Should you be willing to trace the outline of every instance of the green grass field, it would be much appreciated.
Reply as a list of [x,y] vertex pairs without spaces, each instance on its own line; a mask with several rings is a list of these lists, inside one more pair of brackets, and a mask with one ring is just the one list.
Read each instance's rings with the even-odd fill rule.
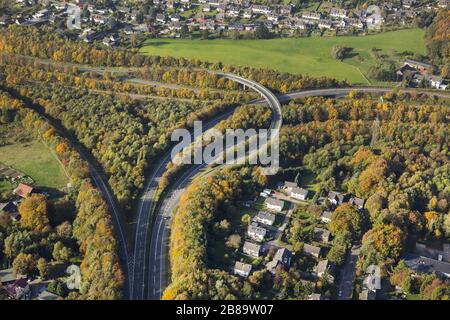
[[[424,31],[419,29],[408,29],[366,36],[324,37],[274,39],[266,40],[229,40],[225,39],[215,40],[163,39],[148,39],[142,48],[141,52],[154,55],[193,58],[213,62],[222,62],[226,64],[269,68],[286,72],[308,74],[312,76],[327,76],[342,80],[346,79],[352,83],[368,83],[364,76],[371,65],[377,63],[370,51],[374,47],[380,50],[379,54],[384,54],[393,59],[395,55],[393,51],[401,52],[408,51],[420,54],[425,54],[424,37]],[[349,58],[339,61],[331,58],[331,49],[336,43],[353,49]]]
[[25,143],[18,143],[6,146],[0,147],[0,162],[10,166],[32,177],[38,187],[43,187],[54,188],[59,189],[66,186],[69,181],[60,164],[51,153],[47,147],[42,142],[36,141],[33,141]]

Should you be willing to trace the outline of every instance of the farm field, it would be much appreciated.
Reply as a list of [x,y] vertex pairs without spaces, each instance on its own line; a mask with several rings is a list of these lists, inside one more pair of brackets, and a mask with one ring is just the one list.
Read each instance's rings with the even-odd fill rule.
[[[408,29],[366,36],[321,37],[276,39],[264,40],[229,40],[223,39],[219,40],[161,39],[150,39],[146,41],[141,49],[142,53],[154,55],[193,58],[211,62],[221,62],[232,65],[249,66],[274,69],[284,72],[308,74],[312,76],[327,76],[342,80],[347,80],[354,84],[369,84],[366,78],[367,70],[378,61],[371,53],[372,48],[379,49],[378,54],[398,62],[403,58],[395,53],[408,52],[420,54],[425,54],[424,37],[424,31],[419,29]],[[348,58],[341,61],[331,58],[331,48],[337,44],[353,49]]]
[[30,176],[35,182],[37,186],[59,189],[66,186],[68,182],[68,179],[63,170],[60,164],[50,152],[46,146],[42,142],[36,141],[30,141],[32,142],[21,143],[17,143],[10,145],[0,147],[0,162],[12,167]]

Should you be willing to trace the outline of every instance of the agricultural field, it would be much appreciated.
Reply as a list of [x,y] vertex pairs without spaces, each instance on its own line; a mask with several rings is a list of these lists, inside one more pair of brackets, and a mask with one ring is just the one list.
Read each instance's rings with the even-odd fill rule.
[[[24,173],[32,178],[37,186],[60,189],[66,186],[68,182],[68,178],[65,174],[63,169],[60,164],[43,143],[38,141],[31,141],[29,142],[21,142],[0,147],[0,162],[12,167]],[[6,185],[1,185],[0,187],[6,187]]]
[[[420,54],[425,54],[425,47],[423,41],[425,31],[418,29],[408,29],[366,36],[359,36],[294,38],[261,40],[215,40],[163,39],[150,39],[145,42],[140,52],[154,55],[193,58],[213,62],[222,62],[226,64],[259,67],[274,69],[285,72],[308,74],[312,76],[328,76],[341,80],[345,79],[354,84],[367,84],[372,81],[366,77],[369,68],[379,62],[372,52],[373,47],[377,49],[377,56],[399,62],[404,59],[401,53]],[[341,45],[352,49],[347,58],[342,61],[332,59],[331,50],[334,45]]]

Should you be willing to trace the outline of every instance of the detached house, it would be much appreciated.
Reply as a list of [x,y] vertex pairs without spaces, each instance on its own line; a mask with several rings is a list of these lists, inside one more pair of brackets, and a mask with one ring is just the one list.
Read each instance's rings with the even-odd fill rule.
[[243,252],[248,255],[255,257],[259,257],[259,256],[261,249],[261,245],[256,244],[248,241],[247,240],[244,244],[243,248]]
[[356,206],[359,209],[363,209],[365,201],[366,200],[353,196],[347,201],[352,205]]
[[330,211],[324,211],[321,216],[321,221],[325,223],[329,223],[331,220],[332,212]]
[[296,188],[292,188],[290,196],[295,199],[301,200],[304,201],[306,200],[308,194],[308,190],[302,188],[294,187]]
[[329,241],[330,236],[330,232],[328,230],[321,228],[315,227],[313,233],[313,238],[314,240],[319,242],[328,243]]
[[328,276],[327,277],[330,282],[334,282],[334,266],[327,260],[323,260],[318,263],[314,270],[317,277],[320,278],[327,272]]
[[344,195],[338,192],[332,191],[331,190],[328,194],[327,198],[331,204],[336,205],[341,205],[344,201]]
[[284,201],[269,197],[265,201],[265,203],[268,209],[280,212],[283,210],[284,206]]
[[257,215],[256,215],[254,219],[255,221],[263,224],[272,226],[274,224],[275,220],[275,215],[264,211],[259,211]]
[[250,224],[252,225],[249,225],[247,232],[248,237],[254,240],[259,242],[263,240],[267,232],[268,231],[264,228],[259,227],[255,224]]
[[252,267],[250,264],[246,264],[238,261],[235,263],[234,270],[234,274],[247,278],[250,274],[252,269]]
[[276,270],[279,265],[281,265],[286,269],[290,267],[290,265],[292,257],[292,252],[290,251],[286,248],[282,248],[277,251],[272,261],[268,262],[266,266],[267,270],[273,274],[275,274]]
[[20,183],[16,189],[14,189],[13,194],[23,198],[26,198],[31,195],[34,191],[33,187],[30,186],[25,184]]
[[303,247],[303,252],[307,254],[311,255],[318,258],[320,256],[321,248],[319,247],[308,244],[305,243]]

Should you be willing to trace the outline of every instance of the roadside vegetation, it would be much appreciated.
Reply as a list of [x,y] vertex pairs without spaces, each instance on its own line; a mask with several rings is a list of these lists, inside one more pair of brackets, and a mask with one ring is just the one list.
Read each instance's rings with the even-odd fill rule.
[[[72,188],[57,196],[46,197],[43,193],[34,194],[22,200],[18,208],[21,219],[15,222],[7,212],[0,212],[0,260],[3,265],[11,265],[15,272],[25,275],[31,279],[38,277],[44,281],[50,281],[48,289],[62,298],[77,299],[118,299],[122,297],[124,277],[119,262],[117,242],[115,237],[110,214],[106,203],[97,189],[91,184],[87,165],[66,139],[60,136],[52,126],[24,102],[13,97],[3,89],[0,93],[0,123],[11,128],[16,127],[41,140],[47,147],[41,146],[40,153],[47,148],[54,150],[69,176]],[[70,263],[80,264],[81,273],[81,288],[79,292],[67,290],[64,281],[64,272],[60,272]],[[8,201],[14,196],[10,193],[3,193],[1,201]]]

